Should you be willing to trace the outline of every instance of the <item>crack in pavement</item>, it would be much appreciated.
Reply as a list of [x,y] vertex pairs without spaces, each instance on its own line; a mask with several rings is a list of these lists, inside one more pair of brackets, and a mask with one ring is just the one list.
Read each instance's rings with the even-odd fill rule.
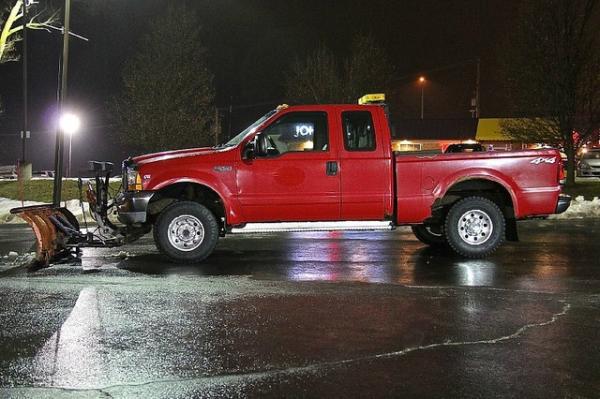
[[402,357],[414,352],[430,350],[439,348],[478,345],[492,345],[516,339],[529,330],[554,324],[571,310],[571,305],[564,301],[560,300],[563,306],[561,311],[553,314],[551,318],[543,322],[537,323],[529,323],[524,325],[511,334],[489,339],[469,341],[448,341],[426,345],[410,347],[397,351],[359,357],[353,359],[325,362],[303,366],[236,374],[229,374],[201,377],[154,380],[139,383],[125,384],[119,384],[98,388],[81,389],[64,387],[51,387],[19,386],[11,388],[0,388],[0,393],[7,390],[13,391],[26,390],[57,390],[71,392],[95,392],[112,397],[121,389],[140,387],[163,384],[199,383],[205,386],[217,383],[221,384],[239,382],[243,380],[258,380],[279,375],[290,374],[315,373],[324,368],[343,366],[360,362],[387,358]]
[[385,354],[374,355],[373,358],[382,358],[398,356],[403,356],[411,352],[422,350],[427,350],[439,347],[477,345],[484,344],[488,345],[495,344],[517,338],[529,329],[537,327],[541,327],[553,324],[562,316],[567,314],[571,307],[570,303],[565,303],[561,312],[555,313],[550,320],[540,323],[532,323],[524,325],[512,334],[491,339],[486,340],[468,341],[447,341],[443,343],[439,343],[422,346],[408,348],[400,351],[387,353]]

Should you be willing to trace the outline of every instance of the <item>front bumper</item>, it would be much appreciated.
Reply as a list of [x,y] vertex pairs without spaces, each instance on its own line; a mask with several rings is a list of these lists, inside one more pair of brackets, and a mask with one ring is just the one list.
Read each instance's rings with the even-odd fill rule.
[[564,194],[560,194],[559,198],[558,199],[557,205],[555,213],[558,214],[565,212],[569,207],[571,203],[571,196]]
[[121,194],[121,196],[116,199],[118,214],[118,218],[120,222],[128,225],[145,223],[147,219],[147,210],[150,200],[155,193],[152,191],[140,191],[138,192],[125,192]]
[[600,177],[600,170],[596,169],[596,170],[585,169],[587,170],[580,170],[579,172],[579,176],[582,177]]

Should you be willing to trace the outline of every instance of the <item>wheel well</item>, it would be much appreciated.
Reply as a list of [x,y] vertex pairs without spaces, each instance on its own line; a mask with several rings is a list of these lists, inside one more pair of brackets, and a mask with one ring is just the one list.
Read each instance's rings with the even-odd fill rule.
[[222,230],[225,225],[225,207],[222,199],[217,192],[206,186],[200,184],[188,182],[174,184],[163,188],[156,193],[152,198],[148,206],[148,215],[151,222],[153,223],[158,215],[168,206],[174,202],[179,201],[191,201],[199,203],[207,207],[215,216]]
[[507,220],[514,220],[515,216],[514,207],[511,196],[507,189],[499,183],[485,179],[471,179],[469,180],[464,180],[453,185],[442,198],[437,199],[432,206],[432,216],[428,223],[434,223],[443,221],[448,211],[453,204],[465,197],[476,196],[487,198],[496,204],[502,211]]

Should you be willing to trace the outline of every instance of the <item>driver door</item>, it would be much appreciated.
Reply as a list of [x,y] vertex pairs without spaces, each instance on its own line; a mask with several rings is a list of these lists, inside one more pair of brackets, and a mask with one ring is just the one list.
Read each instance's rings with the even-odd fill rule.
[[333,124],[328,113],[320,111],[293,111],[282,115],[262,131],[268,138],[268,155],[248,160],[242,160],[237,169],[238,195],[244,218],[247,222],[310,221],[340,220],[340,179],[337,153],[332,150],[330,128]]

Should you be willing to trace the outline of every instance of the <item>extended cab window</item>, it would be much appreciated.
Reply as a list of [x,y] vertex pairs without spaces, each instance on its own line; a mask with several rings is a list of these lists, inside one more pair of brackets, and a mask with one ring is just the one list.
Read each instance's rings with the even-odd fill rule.
[[367,111],[348,111],[342,113],[342,122],[344,137],[344,143],[346,151],[372,151],[376,149],[375,133],[371,113]]
[[270,144],[269,155],[278,155],[290,152],[321,151],[327,151],[329,146],[329,138],[327,122],[327,114],[324,112],[294,112],[284,115],[264,130],[263,134],[267,134]]

